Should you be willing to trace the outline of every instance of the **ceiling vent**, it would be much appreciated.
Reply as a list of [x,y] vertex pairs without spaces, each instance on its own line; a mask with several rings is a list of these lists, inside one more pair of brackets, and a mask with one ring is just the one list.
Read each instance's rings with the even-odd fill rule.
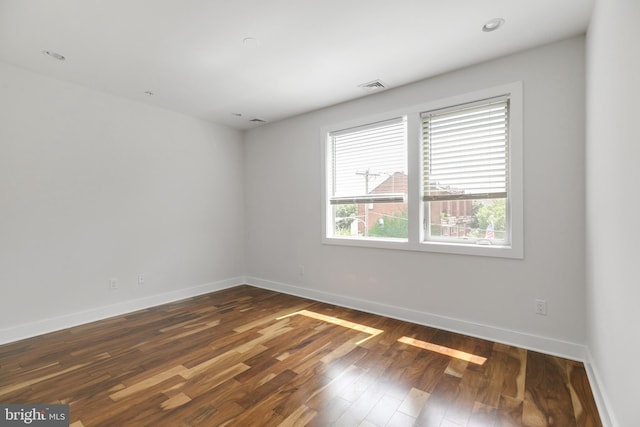
[[376,80],[358,85],[358,87],[359,87],[369,92],[381,90],[386,88],[385,84],[380,80],[378,79]]
[[264,123],[268,122],[264,119],[256,117],[256,118],[251,119],[250,122],[257,123]]

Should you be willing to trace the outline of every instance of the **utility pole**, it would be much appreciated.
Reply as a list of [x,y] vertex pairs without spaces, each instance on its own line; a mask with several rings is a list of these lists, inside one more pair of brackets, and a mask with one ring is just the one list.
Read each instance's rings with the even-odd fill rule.
[[[368,169],[363,172],[356,171],[356,175],[362,175],[365,179],[365,195],[369,195],[369,181],[370,177],[377,177],[381,175],[380,173],[373,173]],[[368,207],[369,203],[365,203],[364,212],[364,237],[368,236]]]

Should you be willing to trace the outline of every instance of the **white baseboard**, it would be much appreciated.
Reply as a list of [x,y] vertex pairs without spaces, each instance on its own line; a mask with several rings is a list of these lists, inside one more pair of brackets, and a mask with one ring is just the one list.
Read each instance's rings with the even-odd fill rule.
[[83,324],[148,308],[232,287],[245,283],[245,277],[237,277],[170,292],[145,297],[133,300],[105,306],[99,307],[84,311],[28,323],[7,328],[0,329],[0,344],[3,344]]
[[438,315],[362,299],[276,282],[255,277],[246,277],[246,283],[258,287],[342,306],[384,316],[437,328],[528,349],[570,359],[585,362],[585,346],[580,344],[525,333]]
[[601,379],[602,378],[597,369],[588,347],[586,350],[586,359],[584,364],[592,391],[599,413],[603,427],[616,427],[620,425],[615,418],[614,414],[607,409],[611,407],[603,387],[603,383]]
[[586,351],[583,345],[491,326],[381,303],[277,282],[253,277],[235,277],[229,279],[110,305],[6,328],[0,330],[0,344],[11,342],[107,318],[220,290],[246,283],[258,287],[342,306],[463,334],[525,348],[584,362],[586,357]]

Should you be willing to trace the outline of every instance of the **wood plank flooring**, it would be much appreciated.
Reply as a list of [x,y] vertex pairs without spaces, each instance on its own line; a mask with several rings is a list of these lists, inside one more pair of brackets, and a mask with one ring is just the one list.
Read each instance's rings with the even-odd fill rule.
[[501,344],[247,286],[238,287],[0,346],[0,403],[69,403],[71,426],[366,426],[429,426],[450,427],[531,426],[588,427],[601,425],[583,364]]

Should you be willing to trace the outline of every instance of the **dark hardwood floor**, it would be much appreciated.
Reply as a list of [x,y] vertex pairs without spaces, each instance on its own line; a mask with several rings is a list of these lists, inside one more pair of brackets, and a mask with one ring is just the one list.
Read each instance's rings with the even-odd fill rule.
[[0,346],[0,403],[69,403],[71,426],[445,426],[601,426],[584,367],[581,363],[479,339],[251,287],[238,287]]

